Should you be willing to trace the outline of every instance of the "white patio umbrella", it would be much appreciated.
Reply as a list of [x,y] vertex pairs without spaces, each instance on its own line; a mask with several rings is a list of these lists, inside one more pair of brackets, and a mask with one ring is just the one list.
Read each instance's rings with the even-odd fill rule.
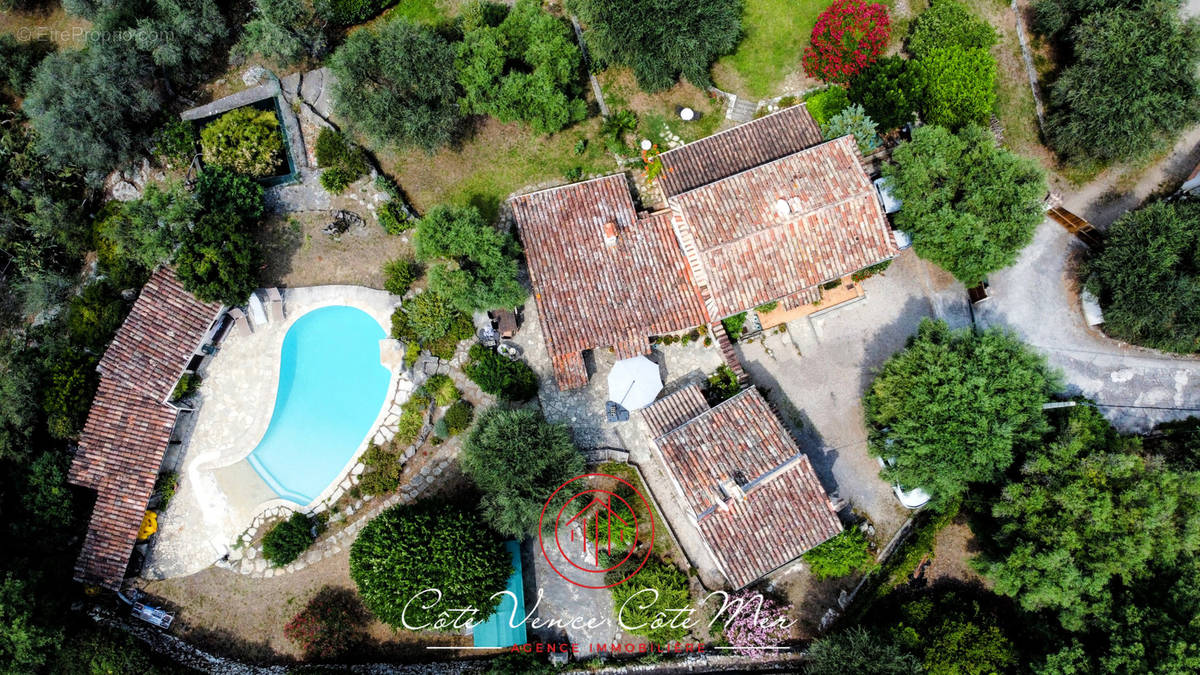
[[609,400],[618,404],[628,410],[635,410],[648,406],[663,388],[658,365],[644,356],[639,356],[615,362],[608,376]]

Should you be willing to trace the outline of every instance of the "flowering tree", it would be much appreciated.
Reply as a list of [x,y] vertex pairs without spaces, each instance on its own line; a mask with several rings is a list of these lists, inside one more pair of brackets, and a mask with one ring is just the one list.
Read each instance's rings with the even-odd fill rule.
[[[759,593],[743,590],[730,596],[729,601],[735,609],[739,601],[744,602],[744,609],[725,627],[724,634],[736,653],[743,656],[760,655],[761,651],[755,648],[778,646],[782,642],[790,637],[787,609],[775,601]],[[758,606],[761,597],[761,608]]]
[[890,23],[885,6],[877,3],[867,4],[861,0],[837,0],[819,15],[811,36],[811,45],[806,49],[803,59],[805,74],[830,82],[847,82],[875,61],[886,47],[890,34]]
[[285,636],[294,642],[303,650],[306,659],[329,659],[342,655],[362,642],[365,636],[364,628],[368,621],[368,615],[357,598],[351,590],[326,586],[315,595],[303,610],[296,615],[284,628]]

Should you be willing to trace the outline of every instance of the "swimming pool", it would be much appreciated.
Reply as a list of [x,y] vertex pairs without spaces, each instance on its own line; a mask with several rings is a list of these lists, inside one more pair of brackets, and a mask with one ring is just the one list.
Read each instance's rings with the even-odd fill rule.
[[391,372],[380,363],[379,341],[387,336],[379,323],[366,312],[350,306],[333,306],[314,310],[298,318],[287,332],[282,347],[277,395],[269,426],[247,461],[278,496],[304,506],[315,500],[340,474],[372,429],[387,396]]

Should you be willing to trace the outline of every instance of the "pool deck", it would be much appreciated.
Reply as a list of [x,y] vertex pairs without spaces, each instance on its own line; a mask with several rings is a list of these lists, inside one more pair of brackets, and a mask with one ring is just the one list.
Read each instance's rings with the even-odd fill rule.
[[159,518],[159,529],[142,574],[152,579],[185,576],[206,568],[225,555],[258,514],[278,506],[296,510],[308,510],[340,491],[359,455],[388,418],[395,400],[407,398],[409,388],[403,387],[402,364],[381,344],[382,359],[392,372],[388,394],[369,433],[337,477],[313,503],[303,506],[279,498],[245,460],[267,431],[274,407],[283,339],[295,320],[314,309],[340,305],[355,307],[371,315],[389,334],[391,314],[401,299],[384,291],[354,286],[321,286],[281,290],[284,302],[285,320],[254,327],[252,335],[242,336],[232,329],[214,358],[207,359],[200,372],[203,380],[195,401],[196,413],[184,416],[179,432],[183,440],[178,493]]

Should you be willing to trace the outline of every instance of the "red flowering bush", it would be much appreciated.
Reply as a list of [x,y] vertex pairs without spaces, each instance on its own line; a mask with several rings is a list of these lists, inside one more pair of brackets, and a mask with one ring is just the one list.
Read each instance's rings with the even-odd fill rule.
[[890,23],[885,6],[877,3],[867,4],[861,0],[837,0],[819,15],[811,36],[811,45],[806,49],[803,59],[804,70],[810,76],[817,77],[828,82],[847,82],[874,62],[886,47],[890,34]]
[[367,623],[368,615],[355,594],[348,589],[325,587],[284,627],[284,634],[302,649],[306,660],[329,659],[341,656],[362,642],[365,636],[364,628]]
[[[761,650],[755,648],[778,646],[790,637],[790,627],[792,623],[788,618],[787,609],[779,603],[757,592],[743,591],[730,595],[731,606],[729,614],[737,610],[739,600],[745,603],[735,618],[725,626],[724,635],[737,654],[745,656],[761,655]],[[758,605],[761,597],[761,609]]]

